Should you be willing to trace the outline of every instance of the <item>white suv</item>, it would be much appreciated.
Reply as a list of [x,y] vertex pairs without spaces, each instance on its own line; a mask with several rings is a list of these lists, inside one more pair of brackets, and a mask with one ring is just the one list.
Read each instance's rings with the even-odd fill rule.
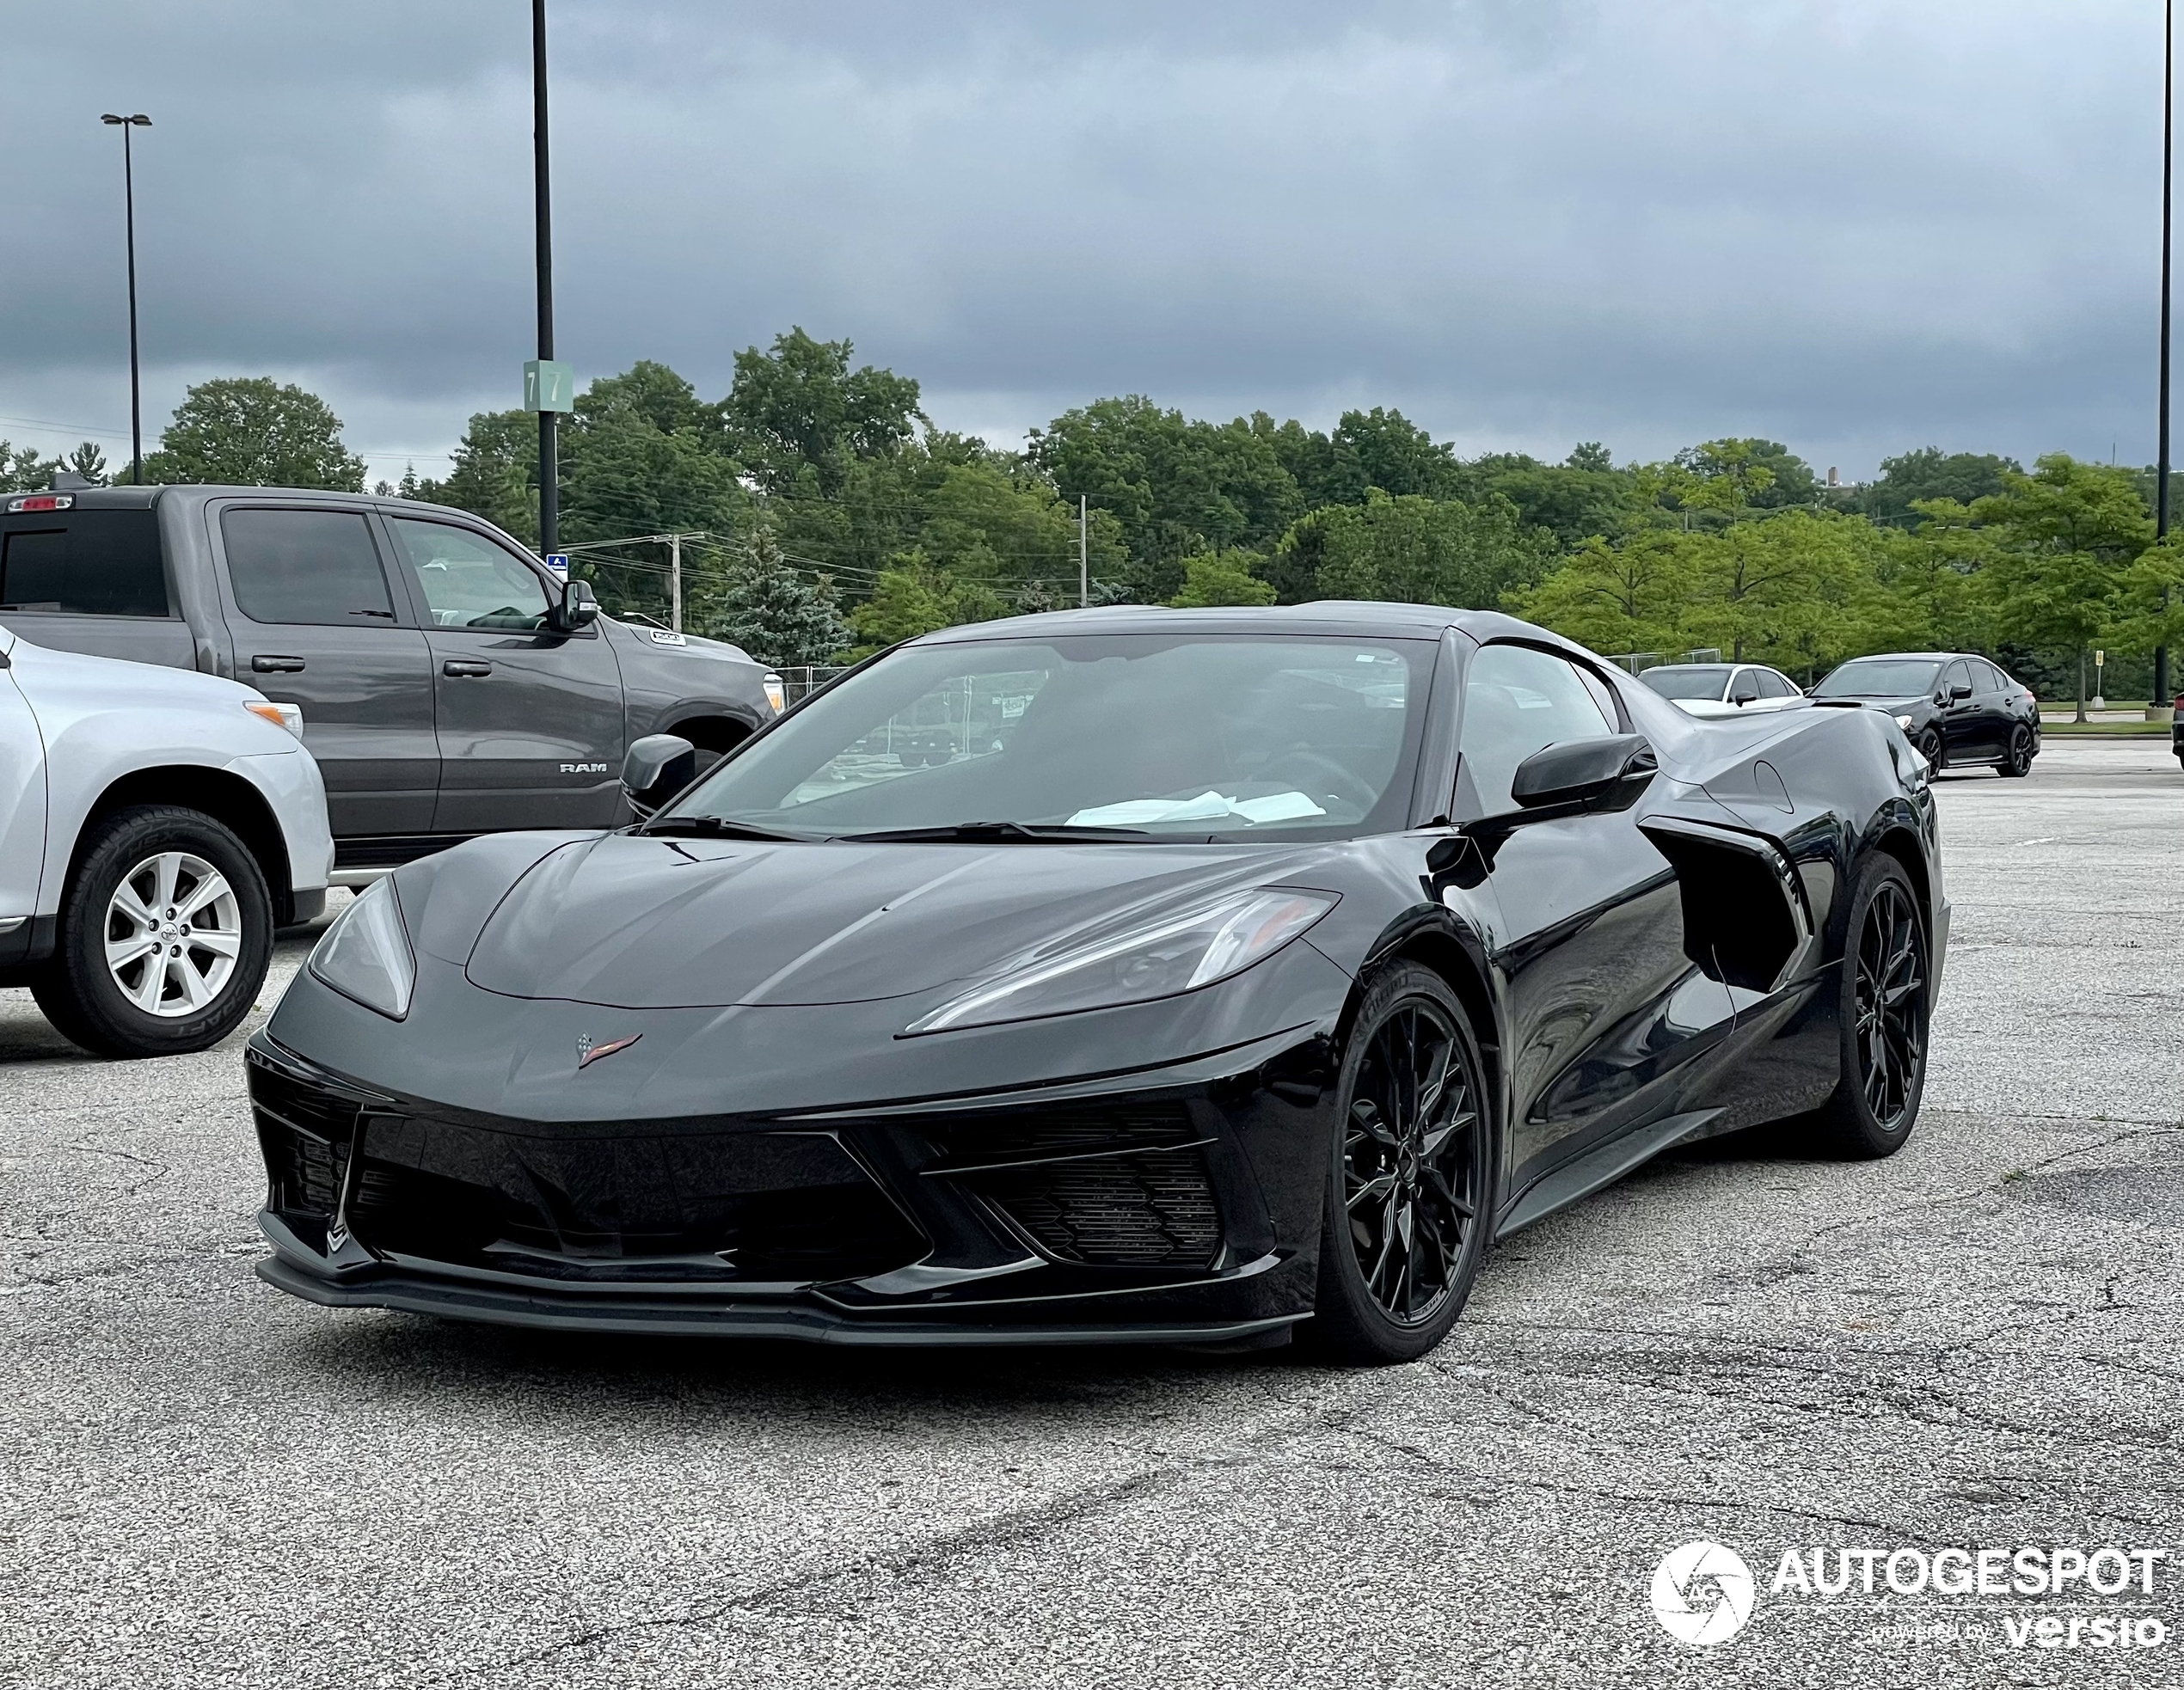
[[239,683],[212,676],[50,650],[0,630],[0,985],[28,985],[58,1030],[90,1050],[119,1056],[175,1054],[204,1049],[228,1035],[248,1012],[266,975],[276,928],[316,918],[323,909],[333,853],[321,771],[301,744],[301,714]]

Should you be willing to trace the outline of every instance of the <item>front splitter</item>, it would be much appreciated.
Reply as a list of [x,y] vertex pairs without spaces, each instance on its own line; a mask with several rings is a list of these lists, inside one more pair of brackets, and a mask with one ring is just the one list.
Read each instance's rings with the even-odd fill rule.
[[1007,1326],[846,1318],[817,1307],[743,1305],[698,1307],[617,1294],[611,1299],[507,1291],[467,1283],[454,1285],[414,1275],[388,1271],[341,1283],[325,1280],[278,1258],[260,1261],[255,1271],[267,1283],[301,1299],[329,1307],[377,1307],[502,1326],[596,1333],[782,1339],[869,1347],[979,1347],[1060,1345],[1226,1344],[1283,1332],[1307,1315],[1286,1314],[1234,1322],[1100,1323]]

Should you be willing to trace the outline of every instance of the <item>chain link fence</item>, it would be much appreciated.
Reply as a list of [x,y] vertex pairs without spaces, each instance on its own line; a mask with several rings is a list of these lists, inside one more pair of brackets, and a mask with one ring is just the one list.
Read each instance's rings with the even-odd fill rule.
[[778,666],[774,671],[782,677],[785,690],[784,707],[792,705],[846,670],[847,665],[804,665],[801,666]]

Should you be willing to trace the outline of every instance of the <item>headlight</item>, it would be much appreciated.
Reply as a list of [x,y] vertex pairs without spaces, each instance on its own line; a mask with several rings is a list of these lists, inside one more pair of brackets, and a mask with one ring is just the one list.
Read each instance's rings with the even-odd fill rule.
[[785,709],[786,697],[784,683],[781,676],[775,673],[768,673],[764,677],[763,684],[765,695],[774,713],[778,715]]
[[1912,728],[1914,718],[1908,714],[1897,714],[1894,719],[1899,727],[1907,732]]
[[295,705],[259,699],[246,701],[243,708],[281,727],[300,740],[304,738],[304,718],[300,707]]
[[398,1020],[406,1017],[414,985],[415,964],[392,880],[383,879],[366,888],[334,922],[312,952],[308,964],[310,972],[323,983],[365,1007]]
[[1337,894],[1255,888],[1132,927],[1120,934],[1071,946],[1049,957],[1028,958],[948,1002],[906,1028],[905,1036],[1018,1020],[1148,1001],[1195,989],[1239,973],[1297,938],[1335,906]]

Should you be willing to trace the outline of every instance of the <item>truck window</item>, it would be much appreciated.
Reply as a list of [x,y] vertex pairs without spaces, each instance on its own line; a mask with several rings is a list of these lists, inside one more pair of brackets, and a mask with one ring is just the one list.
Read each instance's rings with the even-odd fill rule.
[[155,512],[145,509],[26,513],[0,521],[0,609],[82,615],[167,618],[171,615]]
[[435,625],[445,628],[528,630],[544,626],[549,606],[544,583],[527,565],[485,537],[451,524],[396,517],[390,523]]
[[392,603],[366,519],[360,512],[248,508],[226,511],[221,520],[229,573],[237,604],[246,616],[258,622],[337,626],[390,626],[395,622]]

